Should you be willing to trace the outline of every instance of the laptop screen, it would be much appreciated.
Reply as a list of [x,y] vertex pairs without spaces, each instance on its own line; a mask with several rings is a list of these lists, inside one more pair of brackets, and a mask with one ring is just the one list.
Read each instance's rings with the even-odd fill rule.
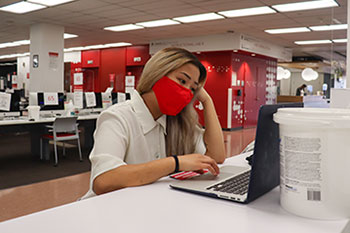
[[251,163],[252,167],[251,171],[248,195],[248,201],[251,201],[264,194],[280,184],[280,173],[279,140],[279,129],[278,124],[273,121],[273,115],[277,110],[278,108],[291,107],[303,107],[303,103],[280,103],[282,104],[266,105],[261,106],[259,113],[254,149],[254,153],[251,158]]

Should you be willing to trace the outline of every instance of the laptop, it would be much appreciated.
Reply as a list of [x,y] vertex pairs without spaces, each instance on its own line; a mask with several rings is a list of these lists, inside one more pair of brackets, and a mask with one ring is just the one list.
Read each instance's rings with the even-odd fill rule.
[[220,168],[220,173],[217,177],[208,172],[202,175],[185,180],[179,180],[171,183],[170,187],[175,189],[212,197],[225,199],[242,203],[248,203],[263,195],[279,185],[280,179],[279,136],[279,130],[278,125],[273,120],[273,115],[278,108],[287,107],[303,107],[303,103],[281,103],[283,104],[266,105],[260,106],[253,155],[248,159],[251,166],[245,167],[227,165]]

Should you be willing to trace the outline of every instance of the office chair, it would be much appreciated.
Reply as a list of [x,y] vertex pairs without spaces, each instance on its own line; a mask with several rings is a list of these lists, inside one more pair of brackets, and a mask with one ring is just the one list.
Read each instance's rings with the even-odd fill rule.
[[[77,117],[57,117],[54,122],[52,126],[45,126],[50,129],[51,134],[47,134],[43,135],[40,139],[40,158],[43,159],[43,139],[49,140],[53,140],[54,142],[55,156],[55,161],[54,166],[58,166],[58,162],[57,147],[56,142],[61,141],[73,140],[77,140],[80,159],[80,161],[82,161],[82,157],[80,143],[78,127],[77,121]],[[65,155],[65,147],[63,142],[63,155]]]

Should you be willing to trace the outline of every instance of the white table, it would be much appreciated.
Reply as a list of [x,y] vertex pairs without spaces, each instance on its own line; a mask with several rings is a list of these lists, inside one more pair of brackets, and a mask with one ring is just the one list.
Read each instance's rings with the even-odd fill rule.
[[[251,203],[246,205],[174,190],[169,187],[170,178],[164,178],[150,185],[120,190],[96,197],[47,210],[0,223],[0,233],[15,233],[19,232],[34,233],[43,232],[58,233],[83,232],[81,233],[133,232],[172,233],[189,232],[196,233],[205,232],[220,233],[224,232],[245,233],[300,233],[304,232],[327,233],[333,233],[342,232],[349,220],[328,221],[313,220],[296,216],[285,211],[279,206],[279,188],[275,189]],[[245,164],[241,156],[226,160],[225,164]]]

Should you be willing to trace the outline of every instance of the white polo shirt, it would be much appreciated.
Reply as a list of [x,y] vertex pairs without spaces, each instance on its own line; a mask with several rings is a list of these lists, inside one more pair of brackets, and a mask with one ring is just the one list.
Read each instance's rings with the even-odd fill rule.
[[[90,154],[91,166],[90,188],[87,194],[82,199],[97,195],[92,190],[93,180],[101,174],[110,170],[126,164],[139,164],[166,157],[165,137],[166,133],[166,115],[163,115],[155,121],[149,110],[138,92],[134,91],[130,100],[122,103],[116,104],[103,111],[97,120],[96,129],[94,135],[94,147]],[[198,130],[196,141],[196,149],[194,153],[204,154],[206,150],[203,140],[203,131]]]

